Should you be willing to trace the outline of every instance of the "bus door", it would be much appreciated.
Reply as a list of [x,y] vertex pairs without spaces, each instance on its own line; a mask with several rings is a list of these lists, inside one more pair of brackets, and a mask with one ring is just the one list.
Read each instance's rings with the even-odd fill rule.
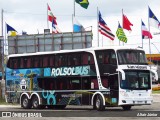
[[118,105],[118,92],[119,94],[118,90],[119,92],[118,87],[118,74],[114,74],[107,77],[109,77],[109,81],[110,95],[110,101],[111,105]]
[[89,77],[85,77],[83,78],[82,79],[82,91],[83,89],[82,96],[82,104],[84,105],[88,105],[92,103],[90,103],[91,99],[91,92],[88,91],[91,89],[91,81]]

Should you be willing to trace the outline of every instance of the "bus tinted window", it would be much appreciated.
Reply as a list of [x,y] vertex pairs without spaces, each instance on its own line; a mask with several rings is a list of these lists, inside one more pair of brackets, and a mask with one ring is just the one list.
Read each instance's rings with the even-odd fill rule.
[[97,62],[103,64],[117,64],[116,55],[114,51],[112,50],[99,50],[95,52],[97,53],[96,54]]
[[81,65],[81,61],[80,63],[81,59],[81,54],[79,53],[71,53],[73,54],[69,54],[68,57],[68,65],[71,66],[76,66]]
[[94,64],[94,59],[92,54],[90,53],[85,52],[87,53],[82,53],[82,63],[83,65]]
[[9,62],[8,63],[8,67],[11,68],[17,69],[18,68],[20,64],[19,63],[19,58],[10,58]]
[[118,50],[117,52],[119,64],[147,64],[146,56],[145,55],[144,51],[138,50]]
[[48,67],[54,67],[55,65],[55,56],[53,55],[49,55],[48,57],[49,61],[48,64],[49,62]]
[[66,66],[67,64],[67,56],[64,54],[60,54],[62,55],[56,55],[55,58],[55,66],[58,67]]
[[25,68],[29,68],[33,67],[32,58],[30,57],[26,57],[25,59],[24,57]]
[[43,67],[48,67],[49,65],[49,56],[43,56],[42,59],[43,63]]
[[33,59],[33,63],[34,61],[33,67],[37,67],[35,68],[41,67],[40,62],[40,57],[38,56],[34,56]]

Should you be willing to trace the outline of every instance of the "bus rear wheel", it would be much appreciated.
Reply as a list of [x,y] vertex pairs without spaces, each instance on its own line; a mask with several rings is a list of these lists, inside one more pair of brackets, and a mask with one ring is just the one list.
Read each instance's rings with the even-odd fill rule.
[[35,110],[36,109],[40,108],[39,101],[37,96],[34,96],[32,99],[32,106]]
[[94,101],[93,108],[99,111],[101,111],[105,110],[105,106],[103,104],[103,99],[101,95],[97,95]]
[[128,111],[126,110],[131,110],[131,106],[129,105],[125,105],[127,106],[122,106],[123,110]]
[[23,96],[21,100],[21,106],[25,109],[30,109],[31,108],[31,104],[30,99],[29,100],[27,96]]

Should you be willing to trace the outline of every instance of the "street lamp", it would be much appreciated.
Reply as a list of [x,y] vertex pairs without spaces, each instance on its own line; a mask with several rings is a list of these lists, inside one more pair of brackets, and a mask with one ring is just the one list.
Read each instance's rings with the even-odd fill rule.
[[154,43],[151,43],[156,49],[158,52],[159,54],[160,52]]

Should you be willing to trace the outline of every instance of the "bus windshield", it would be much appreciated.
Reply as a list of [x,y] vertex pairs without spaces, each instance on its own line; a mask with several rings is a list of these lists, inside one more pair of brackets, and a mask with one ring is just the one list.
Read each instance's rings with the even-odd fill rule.
[[118,50],[117,52],[118,60],[119,64],[140,64],[147,65],[147,61],[144,51],[138,50]]
[[125,69],[125,72],[126,80],[122,80],[121,78],[121,83],[120,87],[123,89],[138,90],[144,90],[151,89],[150,75],[149,71],[126,71]]

